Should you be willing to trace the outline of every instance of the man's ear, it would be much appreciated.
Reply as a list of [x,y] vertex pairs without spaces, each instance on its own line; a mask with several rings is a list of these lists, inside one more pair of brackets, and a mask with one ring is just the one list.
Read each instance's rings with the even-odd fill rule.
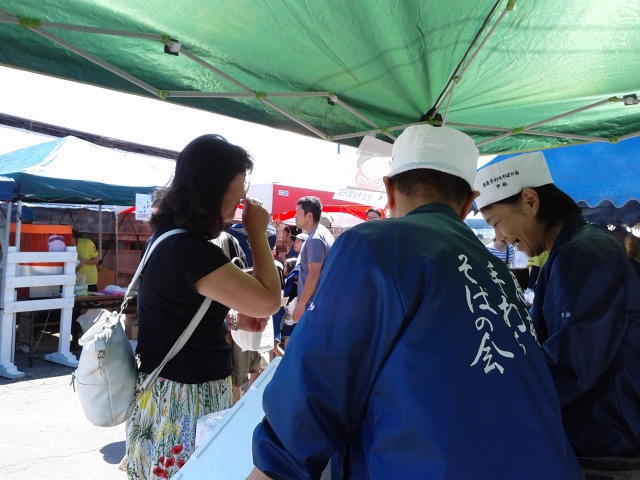
[[472,191],[467,197],[463,203],[458,213],[459,219],[464,220],[472,207],[474,200],[479,197],[480,193],[479,191]]
[[395,189],[392,182],[389,177],[385,176],[384,175],[383,180],[385,186],[387,197],[387,206],[393,217],[393,212],[395,208],[396,203],[395,194]]

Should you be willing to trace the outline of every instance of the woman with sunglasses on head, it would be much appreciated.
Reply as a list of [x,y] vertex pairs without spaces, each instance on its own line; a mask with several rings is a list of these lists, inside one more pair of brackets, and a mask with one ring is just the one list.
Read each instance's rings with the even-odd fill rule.
[[600,228],[586,223],[577,204],[567,195],[554,185],[543,153],[536,152],[517,156],[480,168],[476,178],[476,188],[481,193],[476,203],[485,219],[509,242],[531,257],[549,249],[549,258],[539,273],[531,313],[538,337],[547,359],[561,404],[566,433],[580,461],[587,479],[640,479],[640,294],[640,280],[621,247]]
[[[270,219],[268,212],[252,199],[246,199],[246,176],[254,164],[245,150],[216,135],[203,135],[190,142],[177,158],[173,181],[160,195],[150,222],[155,230],[151,243],[163,233],[179,228],[187,231],[166,238],[158,245],[145,266],[138,293],[138,342],[136,352],[141,360],[138,387],[160,363],[188,324],[206,297],[214,300],[198,326],[180,352],[168,362],[152,385],[137,401],[127,422],[126,469],[130,479],[169,478],[178,471],[193,452],[197,418],[231,406],[231,349],[225,337],[229,327],[259,332],[265,325],[264,319],[280,307],[280,282],[264,232]],[[211,240],[219,235],[227,221],[231,221],[241,200],[244,205],[243,220],[254,257],[253,277],[236,267]],[[244,313],[227,325],[229,308]]]

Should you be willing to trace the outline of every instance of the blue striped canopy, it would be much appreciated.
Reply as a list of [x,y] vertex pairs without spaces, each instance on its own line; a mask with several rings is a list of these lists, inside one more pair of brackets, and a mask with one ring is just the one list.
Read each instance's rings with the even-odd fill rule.
[[[586,219],[595,223],[601,223],[634,225],[640,222],[640,138],[634,138],[616,144],[604,143],[591,143],[546,150],[544,152],[550,172],[556,185],[575,200],[582,208]],[[494,158],[488,165],[502,161],[515,155],[502,155]]]

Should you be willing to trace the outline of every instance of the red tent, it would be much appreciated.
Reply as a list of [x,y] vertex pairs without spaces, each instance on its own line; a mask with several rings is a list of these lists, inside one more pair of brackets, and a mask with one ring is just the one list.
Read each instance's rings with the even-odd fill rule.
[[[297,201],[302,197],[307,196],[315,196],[319,198],[323,205],[323,212],[330,213],[338,213],[350,215],[363,221],[367,220],[366,213],[370,206],[342,200],[333,200],[334,192],[297,187],[290,186],[274,183],[273,186],[272,209],[272,216],[275,221],[284,221],[294,217],[297,205]],[[359,222],[347,221],[347,227]]]
[[[323,211],[329,211],[324,208],[326,206],[335,205],[339,202],[333,200],[334,192],[305,188],[290,186],[274,183],[273,187],[272,210],[273,218],[291,210],[296,210],[298,199],[305,196],[317,196],[323,204]],[[356,203],[345,201],[339,201],[340,206],[356,206]]]
[[[351,215],[365,221],[367,220],[366,212],[371,207],[360,205],[351,204],[349,205],[323,205],[323,212],[330,213],[343,213]],[[293,218],[296,212],[295,208],[272,216],[275,221],[284,221]]]

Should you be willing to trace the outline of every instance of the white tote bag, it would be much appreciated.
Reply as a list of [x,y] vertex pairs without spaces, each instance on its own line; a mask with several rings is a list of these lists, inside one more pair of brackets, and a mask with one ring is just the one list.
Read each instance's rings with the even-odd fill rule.
[[[158,237],[147,250],[125,295],[120,312],[111,312],[103,309],[90,329],[81,337],[80,342],[83,348],[72,382],[77,390],[83,410],[88,420],[95,425],[107,427],[123,423],[129,417],[129,410],[135,399],[135,389],[137,377],[137,367],[133,351],[124,331],[122,323],[124,319],[123,312],[129,300],[135,296],[140,275],[148,258],[160,242],[169,236],[185,232],[183,229],[174,229]],[[153,382],[167,362],[179,352],[193,332],[211,304],[211,299],[205,299],[185,330],[176,341],[161,363],[142,385],[139,394],[143,393]]]
[[87,419],[95,425],[107,427],[117,425],[125,421],[129,407],[134,400],[137,375],[137,368],[131,344],[125,334],[120,318],[125,316],[103,309],[95,322],[81,338],[79,343],[83,347],[77,369],[73,374],[81,405]]

